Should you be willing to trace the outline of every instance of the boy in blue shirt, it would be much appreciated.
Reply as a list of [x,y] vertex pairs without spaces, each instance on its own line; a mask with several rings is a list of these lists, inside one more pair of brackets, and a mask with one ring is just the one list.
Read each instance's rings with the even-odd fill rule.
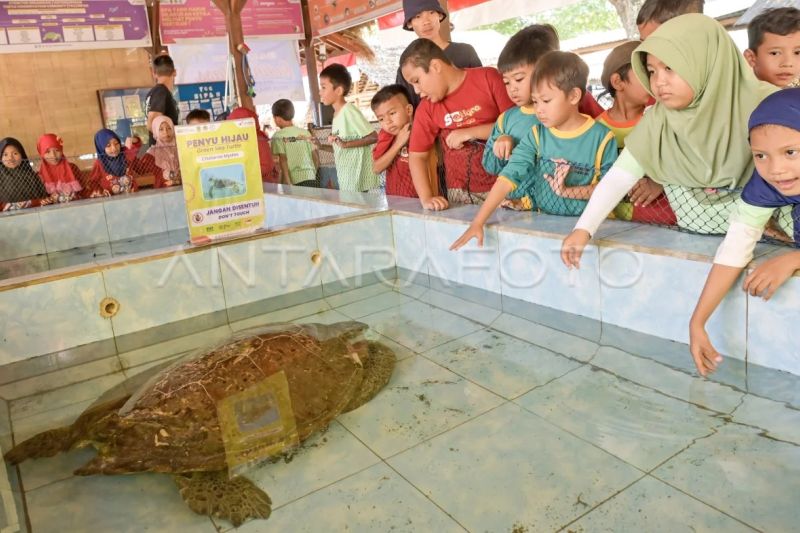
[[520,196],[525,207],[552,214],[575,216],[581,214],[598,180],[616,159],[618,150],[613,132],[578,109],[585,94],[589,68],[577,55],[567,52],[553,51],[544,55],[536,65],[531,82],[533,105],[540,123],[533,126],[512,153],[508,163],[503,169],[482,207],[465,233],[451,245],[451,250],[456,250],[473,238],[477,239],[480,247],[483,243],[483,225],[511,191],[522,189]]

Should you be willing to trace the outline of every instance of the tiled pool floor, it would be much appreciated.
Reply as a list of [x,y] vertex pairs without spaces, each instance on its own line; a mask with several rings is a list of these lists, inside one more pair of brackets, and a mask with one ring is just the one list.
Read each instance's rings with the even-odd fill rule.
[[[274,514],[269,520],[248,522],[239,529],[244,532],[393,531],[535,532],[540,531],[792,531],[800,522],[800,410],[690,375],[667,366],[416,285],[374,285],[234,324],[234,329],[275,321],[322,322],[357,319],[371,325],[371,334],[396,349],[399,360],[390,384],[370,403],[341,417],[289,460],[254,470],[248,476],[272,496]],[[153,474],[105,477],[73,477],[70,472],[93,454],[80,450],[47,459],[24,462],[19,470],[33,532],[124,531],[229,531],[230,524],[193,514],[182,501],[170,476]],[[18,439],[71,419],[122,375],[91,378],[62,392],[12,401],[11,412]],[[122,357],[123,365],[147,365],[157,352],[153,350]],[[173,343],[168,350],[175,354],[188,347]]]

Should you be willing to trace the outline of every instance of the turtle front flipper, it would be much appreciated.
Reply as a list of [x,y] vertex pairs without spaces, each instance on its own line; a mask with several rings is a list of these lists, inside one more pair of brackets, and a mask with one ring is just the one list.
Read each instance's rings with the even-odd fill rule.
[[46,431],[38,434],[22,442],[7,452],[4,457],[7,462],[13,465],[18,464],[28,459],[47,457],[53,456],[61,452],[69,450],[75,442],[76,436],[71,425],[69,426]]
[[271,515],[271,500],[268,495],[249,480],[243,477],[237,477],[230,479],[226,471],[215,471],[213,472],[195,472],[176,475],[175,479],[182,497],[192,510],[198,514],[216,517],[228,520],[236,527],[248,520],[257,518],[266,519]]
[[376,396],[378,392],[388,384],[396,363],[396,356],[390,348],[378,342],[368,340],[368,356],[362,361],[363,367],[363,378],[360,387],[355,392],[343,412],[348,412],[356,409],[369,401]]

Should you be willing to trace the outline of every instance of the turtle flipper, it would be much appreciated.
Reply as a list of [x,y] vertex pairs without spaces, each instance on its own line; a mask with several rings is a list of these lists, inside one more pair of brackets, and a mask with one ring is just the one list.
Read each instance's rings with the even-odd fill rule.
[[46,431],[38,434],[22,442],[7,452],[4,457],[6,461],[13,465],[18,464],[28,459],[36,458],[49,457],[53,456],[61,452],[69,450],[75,442],[76,438],[72,426],[69,426]]
[[236,527],[250,519],[258,518],[265,519],[271,515],[271,500],[268,495],[249,480],[243,477],[236,477],[230,480],[226,471],[216,471],[214,472],[198,472],[176,475],[175,479],[182,497],[192,510],[199,514],[216,517],[228,520]]
[[356,409],[376,396],[379,391],[389,382],[396,363],[396,358],[394,352],[389,348],[378,342],[372,341],[368,341],[368,356],[363,362],[363,379],[360,387],[354,394],[344,411],[345,413]]

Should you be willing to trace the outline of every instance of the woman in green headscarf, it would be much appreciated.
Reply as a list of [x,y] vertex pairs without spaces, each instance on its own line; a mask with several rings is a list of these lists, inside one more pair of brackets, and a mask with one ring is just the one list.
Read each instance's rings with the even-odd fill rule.
[[664,188],[681,227],[704,233],[725,233],[729,209],[738,195],[728,190],[743,186],[752,174],[753,163],[749,148],[747,123],[749,116],[761,100],[777,88],[757,80],[725,29],[715,20],[700,14],[687,14],[665,22],[635,50],[632,57],[632,66],[636,75],[657,101],[626,139],[626,147],[613,167],[600,182],[575,228],[562,244],[562,258],[567,266],[578,266],[583,248],[612,209],[645,175]]

